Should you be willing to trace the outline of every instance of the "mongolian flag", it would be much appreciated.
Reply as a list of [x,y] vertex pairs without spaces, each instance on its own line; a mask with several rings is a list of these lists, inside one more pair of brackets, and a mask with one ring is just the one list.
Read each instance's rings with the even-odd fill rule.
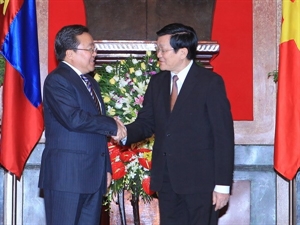
[[3,110],[1,140],[0,158],[0,162],[3,167],[20,178],[22,174],[25,164],[31,152],[40,138],[44,128],[42,109],[42,103],[40,82],[39,61],[36,10],[35,0],[0,0],[0,52],[6,60],[6,64],[3,91]]
[[274,169],[288,180],[292,180],[295,176],[300,166],[300,0],[283,0],[282,5],[283,14],[282,15],[282,28],[281,39],[279,49],[279,59],[278,88],[277,99],[276,118],[274,151]]

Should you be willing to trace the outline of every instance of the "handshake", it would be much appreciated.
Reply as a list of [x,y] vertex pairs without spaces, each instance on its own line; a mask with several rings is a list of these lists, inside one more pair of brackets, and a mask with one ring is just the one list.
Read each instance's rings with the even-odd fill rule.
[[119,142],[126,137],[127,137],[127,130],[125,126],[121,120],[117,117],[114,117],[114,119],[116,122],[118,130],[117,129],[117,134],[116,136],[112,136],[113,139],[117,142]]

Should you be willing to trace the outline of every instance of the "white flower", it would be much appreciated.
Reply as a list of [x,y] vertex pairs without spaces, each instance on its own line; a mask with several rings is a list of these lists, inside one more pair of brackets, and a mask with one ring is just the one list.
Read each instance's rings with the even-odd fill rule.
[[133,100],[132,94],[131,96],[129,93],[125,93],[124,102],[125,103],[129,105],[130,105],[130,104]]
[[115,95],[116,96],[112,90],[110,93],[109,91],[109,96],[113,99],[115,99]]
[[118,102],[116,102],[115,107],[117,109],[121,109],[123,105],[122,103]]
[[132,171],[128,173],[128,178],[134,179],[135,175],[136,174]]
[[119,76],[116,75],[113,77],[116,82],[120,81],[119,80]]
[[119,102],[123,104],[129,101],[125,98],[124,97],[120,97],[118,101]]
[[132,59],[132,62],[133,64],[137,64],[139,61],[136,59]]
[[113,67],[109,65],[107,66],[105,67],[107,68],[105,68],[108,73],[111,73],[113,71]]
[[147,87],[144,82],[140,82],[142,83],[138,83],[137,86],[133,86],[134,90],[135,90],[139,93],[137,94],[143,95],[144,94]]
[[136,72],[135,70],[135,75],[137,76],[141,76],[142,75],[142,71],[141,70],[137,70]]
[[119,81],[119,87],[124,87],[128,85],[128,81],[130,80],[126,80],[123,78],[122,77]]

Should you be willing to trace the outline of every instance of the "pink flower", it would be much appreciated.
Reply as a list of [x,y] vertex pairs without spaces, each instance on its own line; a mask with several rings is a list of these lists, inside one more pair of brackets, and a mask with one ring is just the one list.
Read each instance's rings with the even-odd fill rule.
[[137,96],[139,97],[135,97],[135,104],[139,105],[143,105],[142,104],[144,100],[144,96]]

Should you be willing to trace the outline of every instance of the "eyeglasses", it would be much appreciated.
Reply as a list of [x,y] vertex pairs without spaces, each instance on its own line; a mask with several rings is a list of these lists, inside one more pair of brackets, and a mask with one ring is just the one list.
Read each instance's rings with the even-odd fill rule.
[[157,46],[155,48],[157,53],[161,52],[163,54],[169,51],[175,50],[173,48],[169,49],[163,49]]
[[95,47],[93,48],[86,49],[76,48],[71,49],[74,50],[81,50],[88,51],[92,54],[96,52],[97,52],[97,48]]

